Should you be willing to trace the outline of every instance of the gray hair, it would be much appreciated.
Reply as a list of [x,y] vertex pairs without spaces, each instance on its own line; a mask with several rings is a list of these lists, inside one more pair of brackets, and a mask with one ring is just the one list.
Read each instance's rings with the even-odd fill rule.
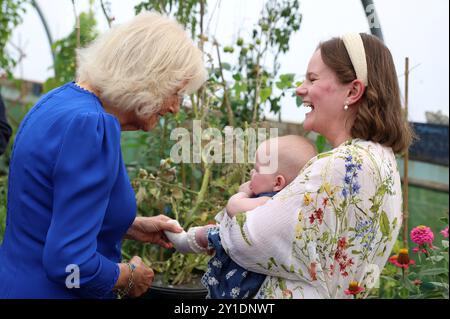
[[[77,80],[81,82],[87,82],[99,91],[101,99],[111,106],[126,111],[134,110],[139,117],[157,113],[160,109],[163,101],[170,96],[176,94],[189,94],[197,90],[206,81],[207,73],[203,64],[202,53],[194,44],[185,31],[178,23],[168,18],[155,13],[144,12],[138,15],[128,23],[114,27],[99,37],[90,45],[77,51],[78,66],[77,75]],[[181,88],[181,92],[176,92],[177,88]]]

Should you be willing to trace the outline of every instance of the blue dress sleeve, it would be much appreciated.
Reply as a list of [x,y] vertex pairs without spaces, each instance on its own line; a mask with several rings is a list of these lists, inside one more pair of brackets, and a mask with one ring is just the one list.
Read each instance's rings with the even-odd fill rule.
[[53,174],[54,190],[53,213],[45,244],[43,255],[43,264],[49,279],[61,285],[65,285],[71,269],[78,266],[80,278],[79,288],[73,288],[74,293],[83,298],[101,298],[110,294],[119,276],[119,268],[117,264],[98,253],[97,248],[97,237],[101,228],[113,186],[117,177],[120,163],[120,128],[117,120],[108,114],[98,113],[85,113],[76,115],[67,128],[59,153],[56,159]]

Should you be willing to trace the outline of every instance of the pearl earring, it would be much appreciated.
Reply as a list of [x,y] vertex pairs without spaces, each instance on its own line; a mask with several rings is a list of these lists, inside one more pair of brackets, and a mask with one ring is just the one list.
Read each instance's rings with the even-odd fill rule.
[[347,111],[349,107],[348,108],[348,104],[347,103],[344,107],[344,110]]

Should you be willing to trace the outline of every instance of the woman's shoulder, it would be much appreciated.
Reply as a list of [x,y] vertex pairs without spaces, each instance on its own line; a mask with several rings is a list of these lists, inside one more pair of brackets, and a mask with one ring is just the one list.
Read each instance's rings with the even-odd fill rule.
[[365,171],[378,170],[382,167],[393,167],[395,164],[395,156],[391,148],[373,142],[360,139],[353,139],[343,143],[339,146],[329,151],[321,153],[309,161],[302,170],[300,174],[307,172],[311,174],[315,172],[321,174],[324,170],[331,174],[334,171],[342,171],[348,169],[349,163],[354,163],[351,165],[357,165],[354,167],[364,168]]
[[375,142],[356,138],[345,142],[336,148],[329,152],[332,156],[334,161],[338,158],[342,158],[344,161],[349,158],[360,158],[365,162],[369,160],[376,163],[381,164],[384,162],[391,162],[395,160],[395,156],[391,148]]
[[91,125],[95,127],[104,126],[109,130],[120,131],[120,126],[116,117],[106,112],[103,107],[100,100],[94,94],[79,87],[74,82],[70,82],[47,93],[36,105],[30,112],[30,116],[34,111],[37,122],[43,125],[48,125],[48,127],[54,127],[64,131],[75,124]]

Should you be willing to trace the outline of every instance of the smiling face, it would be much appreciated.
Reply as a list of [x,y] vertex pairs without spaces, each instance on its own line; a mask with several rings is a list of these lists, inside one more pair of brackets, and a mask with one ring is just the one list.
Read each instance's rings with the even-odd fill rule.
[[159,111],[144,117],[136,115],[134,111],[129,112],[122,116],[121,121],[122,130],[125,131],[137,131],[135,130],[149,131],[156,127],[161,116],[163,116],[168,113],[176,114],[179,110],[182,97],[178,94],[174,94],[163,101],[163,103]]
[[303,126],[308,131],[314,131],[323,135],[329,140],[335,135],[343,133],[348,115],[344,110],[344,107],[348,93],[348,87],[340,83],[332,70],[325,65],[321,57],[320,50],[317,50],[313,55],[309,63],[307,71],[307,77],[301,86],[297,88],[296,94],[302,97],[304,105],[311,108],[311,112],[307,113]]

